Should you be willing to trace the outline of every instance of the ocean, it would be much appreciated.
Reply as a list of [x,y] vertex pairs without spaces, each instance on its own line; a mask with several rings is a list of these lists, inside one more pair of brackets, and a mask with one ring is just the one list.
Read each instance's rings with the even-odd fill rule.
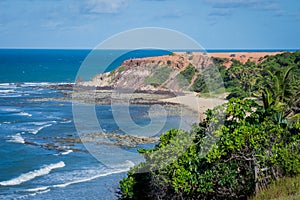
[[[0,189],[0,199],[117,199],[116,193],[118,189],[118,183],[125,175],[129,168],[135,164],[130,159],[123,163],[108,166],[91,155],[82,143],[69,141],[68,139],[78,138],[78,134],[74,125],[71,102],[59,100],[67,91],[54,89],[52,85],[75,83],[77,72],[90,50],[45,50],[23,49],[0,49],[0,56]],[[114,121],[110,105],[97,105],[96,109],[97,117],[104,119],[101,125],[104,131],[123,134]],[[150,50],[132,52],[115,60],[106,70],[111,70],[119,66],[124,59],[169,54],[167,51]],[[150,106],[144,105],[132,105],[130,110],[133,120],[138,124],[147,124],[150,120],[147,114]],[[163,132],[171,128],[175,128],[179,118],[174,116],[167,119],[167,123],[160,132]],[[136,151],[138,147],[151,147],[142,145],[132,149],[124,149],[124,151],[134,152],[138,159],[141,159]],[[100,55],[114,56],[115,51],[101,51]],[[115,160],[113,151],[112,157],[107,159]],[[46,98],[52,98],[52,100],[41,100]],[[102,63],[97,63],[100,69]]]
[[[0,199],[117,199],[118,182],[123,178],[130,167],[134,165],[134,161],[129,159],[124,162],[108,166],[89,153],[83,144],[72,139],[79,138],[74,123],[71,102],[60,100],[67,91],[55,89],[53,85],[74,83],[77,77],[77,73],[81,65],[92,50],[55,50],[23,49],[0,49],[0,185]],[[161,50],[141,50],[128,53],[116,59],[107,67],[101,66],[101,62],[94,65],[99,68],[99,72],[108,71],[118,67],[124,59],[170,54],[170,52]],[[107,105],[97,105],[95,109],[98,119],[104,119],[101,125],[103,131],[124,134],[113,119],[111,107]],[[147,114],[151,106],[145,105],[131,105],[131,116],[136,124],[147,125],[150,119]],[[180,116],[170,116],[160,132],[163,132],[171,128],[177,128],[180,120]],[[99,55],[106,57],[108,60],[121,52],[114,51],[99,51]],[[122,149],[122,150],[135,153],[136,158],[142,160],[136,152],[137,148]],[[107,160],[115,161],[114,151]],[[213,52],[227,52],[224,50],[217,50]],[[150,144],[141,147],[150,148]],[[84,77],[88,79],[92,77]]]

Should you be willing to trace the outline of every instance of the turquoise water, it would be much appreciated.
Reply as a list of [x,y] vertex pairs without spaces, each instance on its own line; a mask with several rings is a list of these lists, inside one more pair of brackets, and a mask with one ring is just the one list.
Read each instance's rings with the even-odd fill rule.
[[[0,52],[0,184],[0,199],[115,199],[119,180],[125,176],[126,172],[133,163],[130,159],[126,162],[108,166],[96,159],[88,152],[83,144],[63,141],[67,138],[78,138],[74,123],[71,103],[57,100],[49,101],[36,100],[40,98],[56,98],[63,97],[63,92],[68,92],[45,87],[58,84],[74,82],[78,70],[81,64],[90,51],[86,50],[2,50]],[[94,107],[101,126],[105,131],[124,134],[114,122],[110,105],[101,105]],[[149,120],[147,114],[150,106],[131,105],[131,116],[137,124],[147,124]],[[115,60],[109,67],[112,69],[118,66],[125,58],[167,54],[165,51],[149,51],[145,52],[139,51]],[[171,116],[161,132],[177,126],[179,117]],[[113,52],[101,52],[102,55],[113,56]],[[124,149],[124,151],[137,152],[133,149]],[[102,63],[98,63],[100,69]],[[112,160],[117,158],[111,156]],[[135,153],[138,158],[139,154]]]
[[[89,54],[93,51],[93,56],[97,58],[93,60],[89,63],[98,69],[98,72],[109,71],[119,66],[123,60],[131,58],[138,58],[148,56],[156,56],[169,54],[170,52],[162,50],[136,50],[125,54],[125,51],[119,50],[98,50],[94,51],[88,50],[68,50],[24,49],[0,49],[0,83],[9,83],[32,82],[75,82],[77,73],[81,65]],[[112,60],[114,61],[107,66],[103,66],[100,62],[104,62],[107,60]],[[86,77],[87,80],[92,77]],[[121,57],[117,56],[121,53]]]

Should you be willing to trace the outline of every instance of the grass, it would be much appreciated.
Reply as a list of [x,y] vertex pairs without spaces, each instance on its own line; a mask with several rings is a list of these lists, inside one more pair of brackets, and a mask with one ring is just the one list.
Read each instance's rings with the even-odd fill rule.
[[251,200],[264,200],[268,199],[269,200],[273,199],[276,200],[300,200],[300,175],[298,175],[298,176],[290,178],[290,177],[283,178],[275,182],[268,187],[268,189],[260,191],[256,197],[251,198]]

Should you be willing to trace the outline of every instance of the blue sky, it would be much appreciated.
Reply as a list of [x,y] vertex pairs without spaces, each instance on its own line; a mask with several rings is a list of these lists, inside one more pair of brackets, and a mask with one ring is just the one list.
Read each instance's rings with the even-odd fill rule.
[[207,49],[234,49],[238,48],[257,49],[275,48],[277,49],[300,48],[300,0],[294,0],[170,0],[0,0],[0,48],[93,48],[108,37],[128,29],[146,27],[160,27],[174,29],[190,36]]

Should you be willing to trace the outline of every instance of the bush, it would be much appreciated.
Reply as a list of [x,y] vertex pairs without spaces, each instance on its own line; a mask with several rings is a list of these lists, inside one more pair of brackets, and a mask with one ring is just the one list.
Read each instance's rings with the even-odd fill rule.
[[[147,161],[131,169],[127,177],[120,183],[122,199],[237,199],[244,199],[254,194],[257,189],[264,188],[275,179],[282,176],[299,174],[299,160],[295,159],[300,156],[299,145],[299,122],[285,127],[275,122],[272,117],[274,110],[266,111],[253,100],[242,100],[233,98],[227,104],[206,112],[207,118],[198,125],[194,125],[192,130],[188,132],[177,130],[171,130],[160,136],[160,143],[152,150],[140,150]],[[138,173],[141,168],[149,171],[143,174]],[[171,157],[173,162],[166,162]]]
[[191,64],[187,66],[185,70],[184,68],[184,70],[180,72],[180,76],[181,74],[185,80],[189,83],[191,83],[192,80],[195,74],[196,70],[196,68],[192,65]]

